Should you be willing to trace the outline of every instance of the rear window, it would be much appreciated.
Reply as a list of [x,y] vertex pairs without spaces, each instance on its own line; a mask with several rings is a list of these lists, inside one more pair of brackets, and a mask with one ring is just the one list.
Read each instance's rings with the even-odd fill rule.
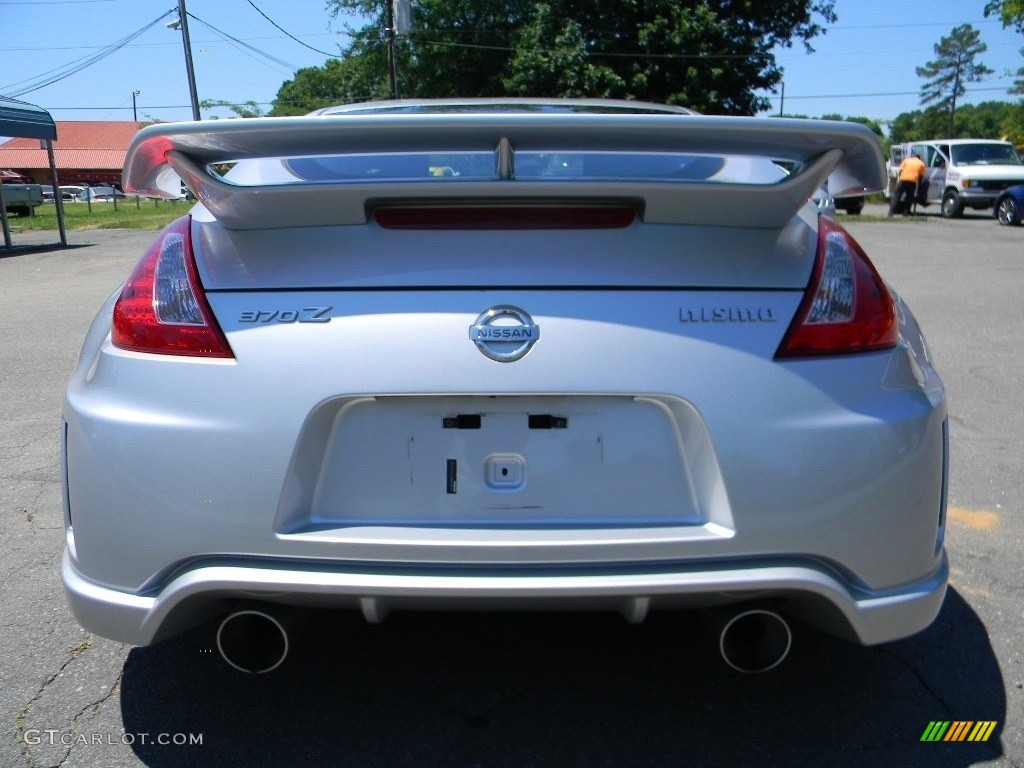
[[[788,173],[776,162],[763,157],[729,156],[692,153],[582,152],[516,151],[510,179],[522,181],[641,181],[773,184],[785,178]],[[440,183],[456,183],[499,179],[498,162],[495,152],[466,151],[435,153],[378,153],[289,158],[241,162],[225,177],[226,181],[244,186],[274,183],[394,182],[436,180]]]

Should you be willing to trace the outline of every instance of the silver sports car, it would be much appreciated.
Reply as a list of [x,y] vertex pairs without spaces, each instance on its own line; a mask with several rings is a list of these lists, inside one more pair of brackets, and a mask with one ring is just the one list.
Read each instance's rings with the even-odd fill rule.
[[786,655],[792,617],[865,645],[905,638],[930,624],[942,604],[949,572],[944,550],[947,456],[946,395],[915,319],[851,236],[809,202],[826,181],[835,194],[862,194],[885,186],[882,155],[872,132],[853,123],[720,117],[635,102],[521,101],[395,102],[326,109],[306,117],[152,125],[138,133],[126,157],[125,191],[177,197],[182,179],[199,203],[163,231],[94,320],[67,388],[62,435],[66,540],[62,582],[79,623],[99,635],[139,645],[154,643],[221,615],[217,644],[231,664],[254,672],[275,668],[288,649],[287,614],[308,608],[352,609],[374,623],[401,609],[612,610],[637,623],[652,609],[711,608],[722,614],[721,653],[738,669],[770,669]]

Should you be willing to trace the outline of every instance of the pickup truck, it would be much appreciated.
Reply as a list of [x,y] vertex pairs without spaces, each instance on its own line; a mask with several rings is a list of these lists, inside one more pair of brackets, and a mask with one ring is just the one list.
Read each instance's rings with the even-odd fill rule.
[[43,204],[43,195],[42,186],[37,184],[3,184],[3,195],[4,205],[8,213],[16,214],[22,217],[30,216],[35,207]]
[[888,164],[889,184],[884,194],[887,198],[894,194],[901,160],[914,154],[918,154],[926,165],[926,192],[918,204],[940,203],[941,216],[948,218],[960,217],[966,207],[977,210],[992,209],[996,199],[1002,191],[1011,186],[1024,183],[1024,163],[1012,144],[1002,141],[979,139],[944,139],[942,140],[918,141],[893,145]]

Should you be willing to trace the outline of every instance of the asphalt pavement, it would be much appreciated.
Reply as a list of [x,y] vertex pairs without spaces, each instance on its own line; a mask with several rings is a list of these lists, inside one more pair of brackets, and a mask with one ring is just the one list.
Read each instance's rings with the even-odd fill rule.
[[[154,647],[134,648],[89,635],[77,625],[65,606],[58,573],[63,541],[58,445],[62,392],[92,315],[126,276],[154,233],[116,230],[69,232],[70,249],[0,250],[0,680],[0,766],[25,766],[424,766],[494,767],[649,766],[1024,766],[1024,675],[1021,635],[1024,619],[1022,552],[1024,412],[1020,405],[1024,357],[1024,228],[1003,228],[981,213],[950,222],[927,210],[920,216],[882,221],[838,216],[916,313],[948,389],[952,451],[948,547],[953,586],[936,624],[916,637],[879,647],[860,648],[798,624],[791,657],[773,673],[748,677],[728,670],[692,614],[655,614],[642,626],[627,625],[614,615],[394,615],[378,627],[347,614],[317,614],[280,671],[252,677],[231,670],[213,651],[213,627],[206,626]],[[935,721],[994,721],[994,734],[985,742],[927,742],[921,737]],[[14,234],[17,245],[53,242],[53,233]],[[869,205],[864,214],[884,215],[886,209]]]

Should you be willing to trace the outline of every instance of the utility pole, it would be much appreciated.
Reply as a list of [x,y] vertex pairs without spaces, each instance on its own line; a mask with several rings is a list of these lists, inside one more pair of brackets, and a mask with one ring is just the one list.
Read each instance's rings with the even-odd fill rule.
[[180,25],[182,33],[183,42],[187,73],[189,85],[193,119],[197,121],[201,119],[194,70],[187,20],[187,11],[185,5],[185,0],[178,0],[178,22],[167,25],[175,30]]
[[397,82],[396,55],[396,35],[393,4],[392,0],[385,0],[386,10],[386,40],[388,48],[388,60],[390,91],[392,99],[398,99]]
[[133,110],[133,121],[138,122],[137,118],[137,114],[136,97],[142,92],[139,90],[134,90],[132,94]]

